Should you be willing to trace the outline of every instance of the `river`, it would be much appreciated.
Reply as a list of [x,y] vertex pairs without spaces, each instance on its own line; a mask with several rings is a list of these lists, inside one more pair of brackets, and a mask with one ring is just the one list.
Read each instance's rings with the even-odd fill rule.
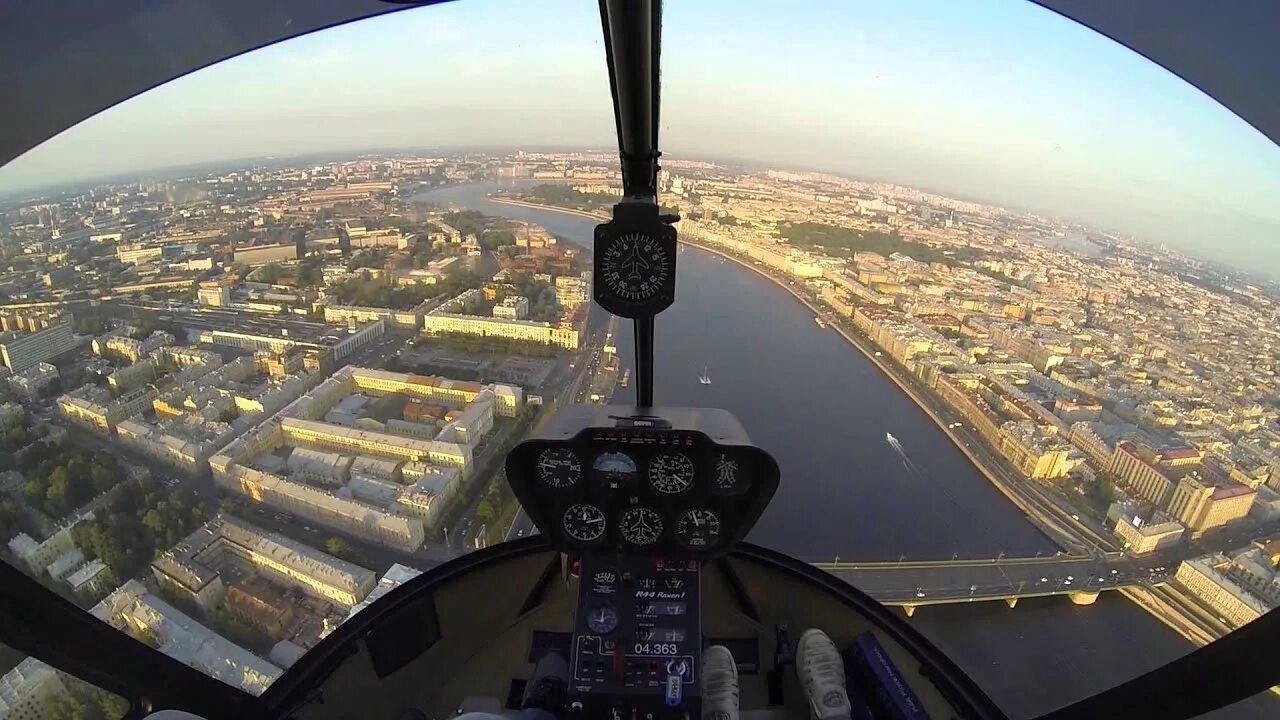
[[[832,330],[820,328],[806,308],[773,282],[709,253],[690,248],[678,255],[677,302],[656,320],[655,404],[726,408],[742,422],[753,441],[773,453],[783,471],[780,490],[748,539],[809,560],[938,559],[1050,553],[1058,550],[969,463],[935,424],[867,359]],[[997,602],[920,608],[911,621],[968,671],[1013,718],[1031,716],[1101,690],[1188,652],[1193,646],[1117,593],[1104,593],[1092,607],[1077,607],[1062,598],[1020,602],[1015,610]],[[419,193],[417,199],[538,223],[554,234],[586,245],[595,222],[561,213],[494,203],[485,196],[512,183],[475,183]],[[1238,719],[1275,716],[1280,705],[1270,696],[1251,699],[1206,717]],[[624,322],[617,341],[624,368],[630,366],[633,346],[628,323]],[[632,402],[631,390],[619,390],[614,402]],[[697,381],[705,366],[713,381],[709,386]],[[886,432],[900,441],[901,454],[887,443]]]

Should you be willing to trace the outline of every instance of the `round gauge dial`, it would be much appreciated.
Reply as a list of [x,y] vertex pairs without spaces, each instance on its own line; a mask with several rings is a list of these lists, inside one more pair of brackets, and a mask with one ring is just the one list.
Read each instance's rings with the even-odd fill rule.
[[657,542],[662,533],[663,525],[661,518],[658,513],[651,509],[642,507],[633,507],[626,510],[621,517],[619,526],[623,540],[635,546],[646,546]]
[[633,480],[638,474],[638,468],[634,459],[628,454],[621,452],[605,452],[596,456],[592,464],[592,469],[599,478],[608,486],[616,488]]
[[690,509],[682,513],[676,521],[675,534],[677,541],[686,548],[692,550],[708,549],[719,541],[721,530],[721,524],[720,519],[714,511],[706,509]]
[[570,506],[564,513],[562,520],[563,529],[569,537],[579,542],[587,543],[597,541],[604,535],[607,523],[603,512],[596,506],[584,503]]
[[593,632],[599,634],[606,634],[613,631],[616,627],[618,623],[618,615],[616,609],[611,605],[603,604],[590,609],[587,619],[587,626]]
[[575,453],[567,448],[546,448],[539,454],[536,463],[536,472],[541,482],[551,488],[560,489],[572,487],[577,483],[581,475],[581,462]]
[[600,275],[608,291],[620,299],[632,302],[643,302],[651,299],[665,286],[672,268],[672,257],[658,240],[646,234],[634,232],[622,235],[608,244],[600,258],[602,271]]
[[684,492],[690,488],[694,479],[695,469],[692,461],[686,454],[675,452],[670,452],[657,455],[650,461],[648,472],[650,482],[656,491],[668,495],[676,495]]
[[745,490],[749,482],[743,469],[738,460],[722,453],[712,466],[711,475],[711,483],[713,492],[720,494],[733,494]]

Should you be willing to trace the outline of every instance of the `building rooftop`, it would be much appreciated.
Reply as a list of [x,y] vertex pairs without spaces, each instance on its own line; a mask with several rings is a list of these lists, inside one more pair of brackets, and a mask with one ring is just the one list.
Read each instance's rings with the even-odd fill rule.
[[94,616],[116,627],[148,628],[156,637],[163,653],[212,677],[256,696],[261,694],[282,672],[279,668],[224,638],[151,593],[138,581],[130,580],[106,597],[91,610]]
[[100,573],[106,570],[107,566],[103,561],[95,559],[89,562],[68,576],[64,581],[74,589],[77,589],[86,583],[94,579]]
[[219,571],[208,563],[215,561],[207,554],[220,542],[233,544],[245,551],[268,558],[276,564],[328,585],[352,593],[358,593],[361,587],[372,581],[373,571],[331,556],[285,536],[260,529],[234,516],[222,514],[197,530],[153,563],[153,567],[176,579],[182,579],[184,585],[194,592],[218,576]]
[[392,565],[378,582],[373,591],[360,603],[352,608],[346,620],[348,620],[380,598],[401,585],[423,573],[419,570],[397,563]]
[[1271,609],[1266,602],[1248,589],[1227,575],[1223,570],[1229,567],[1231,561],[1223,554],[1217,553],[1184,561],[1205,575],[1213,579],[1216,584],[1243,604],[1260,614],[1265,614]]
[[1233,483],[1216,487],[1211,497],[1214,500],[1222,500],[1247,495],[1254,494],[1256,491],[1246,486]]

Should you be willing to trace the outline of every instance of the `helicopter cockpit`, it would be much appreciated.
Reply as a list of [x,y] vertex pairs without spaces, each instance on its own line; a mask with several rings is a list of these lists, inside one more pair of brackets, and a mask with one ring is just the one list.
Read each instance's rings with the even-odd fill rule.
[[767,452],[752,445],[738,422],[724,411],[657,407],[578,406],[563,410],[541,437],[522,442],[507,456],[506,476],[541,534],[474,553],[412,581],[394,608],[385,608],[371,624],[361,623],[329,653],[310,655],[282,680],[299,703],[288,708],[298,718],[396,715],[405,707],[419,708],[430,718],[471,712],[516,713],[542,658],[558,655],[568,663],[567,688],[556,717],[642,719],[703,717],[704,649],[725,647],[735,664],[741,713],[750,717],[804,717],[811,709],[796,666],[801,630],[823,627],[841,652],[860,718],[899,712],[901,717],[1002,717],[993,704],[937,650],[901,620],[853,588],[782,555],[741,542],[771,498],[779,482],[777,466]]
[[[653,406],[654,318],[674,302],[677,255],[676,217],[660,213],[657,195],[661,3],[606,0],[601,11],[620,145],[623,197],[594,235],[594,301],[608,312],[635,322],[637,406],[578,405],[561,408],[540,436],[520,443],[506,457],[505,472],[514,494],[541,534],[469,555],[410,582],[393,607],[341,627],[327,647],[310,653],[268,692],[290,698],[281,709],[299,718],[390,717],[410,706],[433,718],[471,712],[500,714],[520,711],[545,657],[561,657],[567,665],[565,693],[545,709],[558,718],[646,720],[732,716],[739,711],[753,717],[803,717],[815,709],[796,656],[803,629],[822,628],[842,652],[856,706],[847,711],[855,717],[1001,717],[995,705],[924,638],[859,591],[779,554],[742,543],[780,485],[779,468],[768,452],[752,444],[739,421],[723,410]],[[734,677],[732,709],[702,697],[709,677],[718,672]],[[707,668],[703,651],[722,647],[733,668]]]
[[[600,16],[618,141],[623,194],[593,236],[591,301],[634,326],[635,404],[559,406],[550,422],[507,454],[503,468],[510,489],[538,532],[462,555],[417,576],[343,623],[298,659],[257,698],[225,685],[105,628],[92,617],[45,625],[54,629],[38,638],[9,622],[3,640],[100,685],[130,695],[130,717],[291,718],[302,720],[517,717],[530,720],[782,720],[786,718],[1003,718],[1007,716],[967,674],[912,624],[856,587],[806,562],[746,541],[785,478],[768,450],[754,444],[739,420],[723,409],[654,405],[655,320],[677,298],[677,217],[663,210],[658,196],[662,0],[600,0]],[[1274,612],[1202,649],[1124,684],[1043,716],[1057,720],[1103,717],[1188,718],[1264,690],[1280,675],[1252,659],[1272,642],[1280,619]],[[0,608],[14,617],[74,617],[69,604],[25,590],[34,583],[0,562],[0,580],[19,590],[0,594]],[[809,657],[818,641],[843,694],[825,708]],[[531,705],[550,667],[563,681],[559,690]],[[1209,672],[1219,678],[1212,691],[1192,691]]]

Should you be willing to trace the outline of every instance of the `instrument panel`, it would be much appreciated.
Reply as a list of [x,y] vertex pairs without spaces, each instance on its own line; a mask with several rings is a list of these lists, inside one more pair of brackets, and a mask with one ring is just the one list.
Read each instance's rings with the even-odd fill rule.
[[637,423],[626,417],[612,416],[619,423],[606,427],[584,427],[569,437],[525,441],[508,455],[506,468],[511,487],[541,532],[570,553],[613,549],[621,553],[653,556],[712,557],[728,551],[753,525],[777,488],[778,466],[766,452],[747,443],[717,442],[732,435],[721,433],[715,439],[702,429],[677,427],[656,413]]
[[701,717],[699,684],[702,636],[700,606],[700,563],[696,560],[631,556],[621,558],[609,553],[585,553],[580,560],[577,609],[570,661],[569,706],[581,709],[571,717],[592,718],[618,717],[645,720],[672,717]]

